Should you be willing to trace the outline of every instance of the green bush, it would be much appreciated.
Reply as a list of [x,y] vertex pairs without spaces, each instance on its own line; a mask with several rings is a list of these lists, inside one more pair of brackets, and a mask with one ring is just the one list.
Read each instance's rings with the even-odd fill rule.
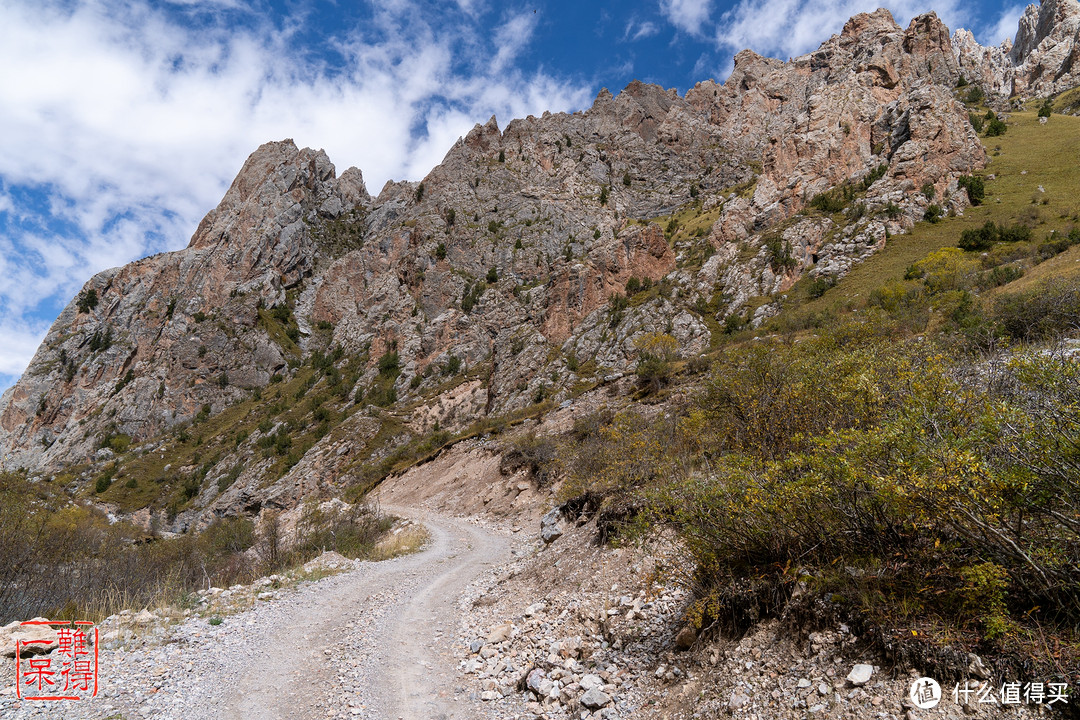
[[997,240],[999,236],[999,230],[995,223],[988,221],[981,228],[964,230],[958,243],[958,247],[964,250],[973,251],[981,251],[989,249]]
[[986,126],[985,133],[985,137],[994,137],[1002,135],[1007,131],[1007,127],[1006,123],[1002,121],[995,116],[989,122]]
[[638,360],[636,371],[640,384],[645,388],[651,391],[656,391],[668,383],[673,375],[673,363],[678,357],[678,344],[675,338],[665,333],[650,332],[638,337],[634,344],[638,352]]
[[835,277],[820,275],[811,280],[807,287],[807,294],[812,300],[820,297],[831,288],[835,286]]
[[958,180],[958,184],[961,188],[965,189],[972,205],[977,206],[981,204],[985,196],[985,188],[983,178],[976,176],[963,175]]
[[977,283],[978,287],[983,290],[1002,286],[1020,278],[1024,275],[1023,269],[1019,267],[1011,265],[1003,265],[994,268],[988,272],[981,275]]
[[385,376],[391,376],[396,374],[400,367],[400,360],[398,352],[394,351],[387,351],[378,360],[377,365],[379,374]]
[[457,375],[460,371],[462,366],[462,362],[461,358],[451,353],[448,358],[447,363],[442,374],[449,376]]
[[1031,290],[999,296],[994,306],[992,314],[998,325],[1006,335],[1018,340],[1035,341],[1051,339],[1062,333],[1075,331],[1080,317],[1080,280],[1050,280]]
[[629,305],[629,301],[627,297],[613,292],[609,297],[608,305],[609,319],[609,327],[615,327],[620,323],[624,316],[625,311]]
[[834,191],[827,191],[814,196],[808,203],[810,207],[817,209],[825,213],[831,214],[841,212],[846,206],[846,202],[841,193]]
[[113,331],[111,326],[107,326],[104,332],[98,330],[93,333],[90,339],[89,348],[91,352],[102,351],[109,349],[113,342]]
[[[751,604],[758,616],[780,613],[797,580],[821,603],[894,635],[932,620],[973,641],[1002,642],[1018,623],[1068,633],[1080,619],[1080,524],[1060,510],[1080,506],[1075,458],[1080,436],[1080,364],[1045,352],[1018,356],[988,373],[981,359],[971,364],[926,338],[900,341],[866,321],[838,325],[798,343],[765,342],[727,348],[714,360],[714,371],[701,392],[676,417],[620,415],[597,431],[568,437],[559,460],[567,479],[563,496],[611,515],[621,508],[644,508],[650,521],[674,530],[697,566],[687,581],[696,592],[686,618],[699,627],[728,624]],[[764,604],[746,596],[732,605],[738,587],[773,598]],[[962,306],[965,292],[949,291],[956,307]]]
[[780,271],[789,270],[793,268],[797,265],[797,261],[791,256],[791,245],[778,234],[770,234],[763,238],[764,244],[768,252],[770,265],[775,270]]
[[96,308],[99,302],[97,292],[95,288],[90,288],[79,295],[77,303],[77,308],[80,313],[87,313]]

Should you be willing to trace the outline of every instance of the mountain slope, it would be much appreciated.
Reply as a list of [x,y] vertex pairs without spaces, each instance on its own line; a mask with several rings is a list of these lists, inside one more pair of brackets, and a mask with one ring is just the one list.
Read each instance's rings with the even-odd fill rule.
[[[428,424],[456,425],[431,394],[440,380],[463,369],[481,372],[461,416],[506,414],[590,381],[582,365],[599,377],[632,370],[640,336],[667,328],[687,356],[708,348],[719,322],[734,314],[757,323],[778,309],[768,298],[807,273],[837,276],[923,215],[930,201],[919,189],[931,184],[947,209],[964,205],[955,179],[980,167],[985,156],[951,91],[959,73],[946,29],[933,14],[917,18],[905,31],[880,11],[856,17],[816,52],[785,64],[742,52],[727,83],[702,82],[683,97],[636,82],[614,97],[604,90],[587,112],[515,120],[501,133],[493,120],[472,130],[421,183],[390,183],[372,200],[355,169],[337,178],[325,154],[274,142],[253,153],[221,204],[202,221],[188,248],[97,275],[61,314],[22,380],[4,397],[0,428],[6,466],[51,471],[85,462],[103,445],[123,448],[236,403],[276,375],[290,378],[313,351],[336,348],[364,363],[338,384],[341,397],[357,397],[377,386],[382,399],[426,400]],[[861,220],[797,214],[811,198],[838,184],[870,176]],[[631,278],[661,289],[633,306],[609,312],[609,297],[622,294]],[[395,355],[397,366],[381,382],[377,359]]]

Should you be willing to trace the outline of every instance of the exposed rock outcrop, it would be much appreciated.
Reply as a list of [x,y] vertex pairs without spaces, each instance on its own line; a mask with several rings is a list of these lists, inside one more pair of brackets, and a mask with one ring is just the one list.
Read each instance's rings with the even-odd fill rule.
[[1019,22],[1015,39],[996,47],[984,47],[979,45],[969,30],[958,30],[952,40],[960,69],[967,80],[978,84],[991,93],[1008,98],[1016,96],[1047,96],[1066,90],[1080,83],[1080,4],[1075,0],[1041,0],[1039,5],[1028,5]]

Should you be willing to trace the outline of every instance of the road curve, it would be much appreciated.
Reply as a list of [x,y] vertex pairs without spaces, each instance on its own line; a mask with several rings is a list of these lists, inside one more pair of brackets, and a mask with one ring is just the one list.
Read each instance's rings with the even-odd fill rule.
[[[225,717],[265,720],[332,717],[344,713],[342,698],[347,698],[350,717],[409,720],[470,720],[481,716],[476,697],[457,681],[457,664],[452,651],[459,619],[456,601],[464,589],[485,570],[510,558],[510,540],[469,522],[409,508],[383,506],[384,511],[423,523],[431,537],[422,552],[388,561],[364,564],[358,569],[312,586],[325,592],[306,592],[304,598],[263,621],[249,622],[252,647],[296,648],[296,652],[251,653],[236,669],[237,690],[223,707]],[[329,673],[343,673],[345,686],[326,677]]]

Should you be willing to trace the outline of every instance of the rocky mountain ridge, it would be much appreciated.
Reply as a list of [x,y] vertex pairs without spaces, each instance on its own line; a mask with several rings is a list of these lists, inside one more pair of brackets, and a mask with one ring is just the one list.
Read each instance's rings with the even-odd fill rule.
[[1074,87],[1078,81],[1080,53],[1080,4],[1075,0],[1041,0],[1040,5],[1028,4],[1020,20],[1015,39],[994,47],[981,47],[969,30],[957,30],[952,39],[958,63],[967,80],[976,83],[989,93],[1006,99],[1016,96],[1048,96]]
[[[184,466],[155,469],[174,500],[167,514],[160,498],[148,510],[178,531],[217,515],[290,505],[328,483],[352,483],[360,466],[430,434],[462,429],[479,418],[508,416],[606,384],[622,386],[653,335],[671,336],[683,359],[702,353],[726,325],[757,324],[778,311],[783,294],[804,276],[832,281],[930,213],[962,212],[968,200],[957,179],[983,167],[987,157],[953,90],[972,60],[933,13],[916,17],[905,30],[882,10],[856,16],[816,51],[785,63],[743,51],[725,83],[701,82],[684,95],[636,82],[615,96],[604,89],[587,111],[476,125],[420,183],[390,183],[373,199],[355,168],[338,175],[325,152],[297,148],[291,141],[268,143],[252,154],[222,201],[200,224],[187,249],[148,258],[95,276],[60,315],[24,376],[0,401],[2,468],[62,475],[82,487],[127,448],[164,460],[187,431],[236,407],[258,407],[264,392],[277,394],[264,423],[231,434],[218,453],[194,451]],[[284,464],[266,453],[281,436],[317,425],[322,429]],[[289,415],[284,389],[311,404]],[[841,210],[814,199],[842,198]]]

